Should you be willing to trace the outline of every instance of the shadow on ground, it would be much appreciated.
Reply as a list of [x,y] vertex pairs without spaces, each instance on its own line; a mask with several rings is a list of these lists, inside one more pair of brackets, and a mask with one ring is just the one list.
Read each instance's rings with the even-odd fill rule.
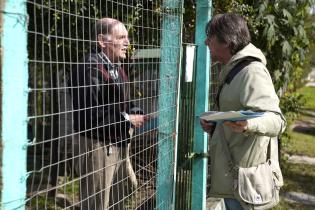
[[[283,189],[281,189],[287,192],[292,191],[294,191],[301,192],[313,195],[315,195],[314,174],[315,176],[315,166],[311,166],[306,164],[298,164],[286,163],[286,165],[282,167],[282,171],[284,176],[285,185]],[[308,187],[305,186],[307,185]]]
[[309,119],[301,120],[296,120],[295,125],[293,129],[293,131],[301,133],[315,136],[315,119],[311,119],[313,118]]

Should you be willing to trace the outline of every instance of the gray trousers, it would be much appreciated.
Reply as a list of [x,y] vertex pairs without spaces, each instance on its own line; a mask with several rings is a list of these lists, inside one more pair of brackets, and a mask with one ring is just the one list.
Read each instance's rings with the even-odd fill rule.
[[124,183],[126,179],[126,169],[125,164],[126,161],[127,147],[118,147],[114,145],[106,145],[105,143],[80,136],[79,139],[79,144],[74,144],[77,145],[73,148],[74,154],[74,168],[76,173],[79,177],[80,197],[80,208],[83,210],[104,210],[108,209],[115,210],[123,210],[123,204],[126,191],[125,193]]

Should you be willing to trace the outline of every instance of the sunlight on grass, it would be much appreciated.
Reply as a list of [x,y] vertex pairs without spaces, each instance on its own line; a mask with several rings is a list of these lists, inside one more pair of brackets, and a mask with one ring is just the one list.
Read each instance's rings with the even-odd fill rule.
[[303,97],[306,101],[305,105],[302,107],[305,109],[310,109],[315,111],[315,87],[303,87],[298,90],[298,93],[300,93],[304,96]]
[[305,134],[297,132],[291,131],[291,133],[290,134],[292,139],[291,139],[287,148],[286,149],[286,153],[290,154],[291,156],[292,154],[299,155],[306,155],[315,158],[315,136],[309,134]]
[[286,201],[281,198],[280,203],[275,207],[271,209],[274,210],[314,210],[314,206],[309,206],[297,203],[293,203],[289,202]]
[[282,167],[282,171],[284,178],[284,186],[282,189],[282,191],[288,192],[292,191],[297,192],[301,192],[309,194],[315,195],[315,186],[314,182],[315,172],[315,166],[304,164],[299,164],[287,163]]
[[60,184],[57,188],[57,196],[55,197],[46,193],[42,193],[37,195],[33,198],[28,201],[26,205],[26,210],[40,210],[45,209],[50,210],[55,209],[53,210],[70,209],[79,209],[73,206],[79,202],[79,182],[78,180],[74,180],[69,177],[60,177],[62,176],[58,177],[58,184]]
[[46,209],[50,210],[54,209],[55,210],[60,210],[64,208],[62,208],[57,206],[56,203],[55,199],[53,197],[49,197],[44,195],[38,195],[40,196],[36,196],[36,198],[31,200],[30,202],[26,204],[26,210],[39,210]]
[[[286,162],[287,163],[283,164],[282,171],[284,178],[284,185],[281,189],[280,193],[287,192],[301,192],[309,194],[315,194],[315,186],[314,182],[315,172],[315,166],[308,165],[302,164],[294,164]],[[299,203],[292,203],[287,201],[282,198],[281,199],[280,203],[272,210],[294,210],[298,209],[309,210],[314,209],[315,207],[313,206],[304,205]]]
[[[291,137],[287,147],[286,147],[284,152],[293,155],[304,155],[309,156],[315,158],[315,119],[310,115],[300,115],[298,119],[295,121],[295,125],[294,129],[289,131],[289,134]],[[282,193],[287,192],[299,192],[308,194],[315,195],[315,166],[306,164],[295,164],[285,161],[281,163],[282,167],[282,171],[284,178],[284,185],[281,190]],[[306,105],[302,108],[315,111],[315,87],[304,87],[299,90],[299,93],[303,94],[306,101]],[[275,210],[291,210],[299,209],[308,210],[315,209],[315,207],[313,206],[304,205],[300,203],[294,203],[287,201],[282,198],[282,199],[278,206],[272,209]]]

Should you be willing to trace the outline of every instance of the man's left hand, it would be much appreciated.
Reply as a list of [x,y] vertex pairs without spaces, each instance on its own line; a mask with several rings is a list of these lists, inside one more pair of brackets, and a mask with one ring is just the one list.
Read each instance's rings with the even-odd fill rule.
[[143,126],[144,124],[150,117],[146,115],[136,114],[130,114],[129,116],[129,120],[132,124],[134,127],[138,128]]
[[224,124],[225,125],[230,127],[233,131],[234,132],[238,133],[242,133],[246,131],[247,129],[248,124],[247,120],[243,121],[225,121]]

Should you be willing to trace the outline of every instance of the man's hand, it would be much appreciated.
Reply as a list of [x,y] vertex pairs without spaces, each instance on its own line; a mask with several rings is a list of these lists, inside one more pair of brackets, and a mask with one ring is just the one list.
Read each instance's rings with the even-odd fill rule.
[[134,127],[138,128],[143,126],[144,122],[148,120],[149,118],[150,117],[146,115],[134,114],[129,114],[129,120],[132,124]]
[[208,122],[206,120],[202,119],[200,119],[200,123],[203,130],[208,133],[210,134],[213,130],[214,128],[214,123]]
[[242,133],[246,131],[247,130],[247,126],[248,124],[247,120],[243,121],[234,121],[236,122],[229,121],[225,121],[224,124],[225,125],[230,127],[233,131],[234,132],[238,133]]

